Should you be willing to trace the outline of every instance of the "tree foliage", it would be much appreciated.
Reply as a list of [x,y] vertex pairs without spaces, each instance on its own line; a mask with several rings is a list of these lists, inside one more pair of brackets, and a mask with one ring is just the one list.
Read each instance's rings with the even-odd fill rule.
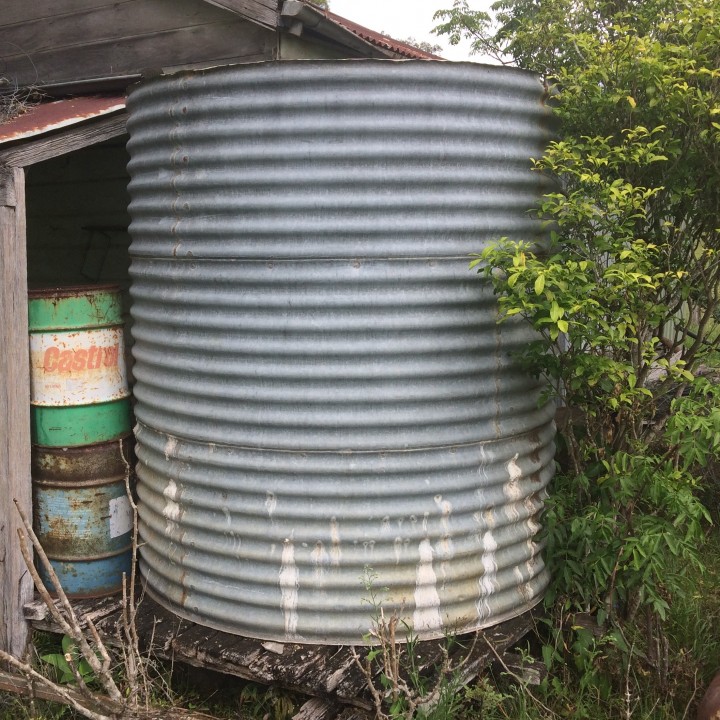
[[536,212],[550,225],[550,247],[502,239],[472,263],[494,283],[504,321],[524,319],[534,325],[539,337],[520,357],[530,371],[547,378],[551,393],[568,408],[559,427],[563,462],[546,515],[548,558],[556,577],[548,599],[561,600],[565,609],[590,612],[600,621],[622,626],[643,606],[658,628],[673,597],[683,594],[682,570],[694,561],[707,513],[696,497],[703,469],[720,444],[720,387],[706,378],[717,359],[716,345],[720,332],[720,0],[501,0],[493,5],[493,14],[472,10],[466,0],[456,0],[452,8],[437,12],[438,31],[455,43],[463,36],[472,38],[475,50],[541,73],[546,80],[559,123],[559,137],[533,167],[558,179],[558,191],[546,194]]

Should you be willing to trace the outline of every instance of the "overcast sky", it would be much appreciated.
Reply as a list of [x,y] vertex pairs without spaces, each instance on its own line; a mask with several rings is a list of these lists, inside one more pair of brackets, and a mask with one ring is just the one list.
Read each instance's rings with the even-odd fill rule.
[[[479,62],[488,62],[488,58],[470,57],[468,43],[452,47],[445,36],[436,36],[430,31],[438,23],[432,19],[435,10],[452,8],[453,0],[330,0],[330,9],[334,12],[377,31],[385,33],[397,39],[405,40],[411,37],[419,41],[423,40],[443,46],[443,51],[438,54],[447,59],[456,61],[471,60]],[[469,5],[476,10],[487,9],[494,0],[472,0]]]

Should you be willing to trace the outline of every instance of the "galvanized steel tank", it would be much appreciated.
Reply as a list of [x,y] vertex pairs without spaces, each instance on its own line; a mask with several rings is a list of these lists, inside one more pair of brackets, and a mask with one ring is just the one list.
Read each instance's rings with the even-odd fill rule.
[[468,269],[469,255],[500,236],[537,239],[541,230],[528,210],[539,197],[542,180],[531,172],[529,158],[541,154],[549,136],[541,82],[519,70],[478,65],[404,61],[273,62],[176,75],[142,83],[129,97],[132,284],[142,568],[152,595],[180,615],[222,630],[265,639],[334,644],[359,643],[372,623],[368,577],[387,615],[396,611],[421,640],[490,625],[522,613],[539,601],[548,580],[536,538],[544,493],[553,469],[553,408],[539,405],[539,386],[516,369],[511,354],[533,337],[521,322],[499,325],[492,289]]

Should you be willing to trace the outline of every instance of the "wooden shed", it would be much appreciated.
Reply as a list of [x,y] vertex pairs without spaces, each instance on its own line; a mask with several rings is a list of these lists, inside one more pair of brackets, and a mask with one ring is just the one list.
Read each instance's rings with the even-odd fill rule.
[[17,548],[18,517],[14,501],[31,515],[29,391],[27,292],[32,285],[65,285],[112,282],[128,287],[128,214],[125,94],[129,85],[146,76],[186,69],[271,60],[350,58],[433,59],[432,55],[379,34],[302,0],[38,0],[10,4],[0,16],[0,95],[22,101],[31,90],[42,92],[43,102],[0,126],[0,378],[0,644],[0,648],[18,656],[24,652],[29,634],[22,608],[33,596],[32,582]]

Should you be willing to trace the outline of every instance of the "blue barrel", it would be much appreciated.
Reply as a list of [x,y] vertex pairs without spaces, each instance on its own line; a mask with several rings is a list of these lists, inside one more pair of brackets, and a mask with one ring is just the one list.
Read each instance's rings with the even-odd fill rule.
[[[129,574],[131,568],[133,515],[131,504],[126,491],[126,460],[131,463],[132,442],[130,435],[120,439],[88,446],[64,448],[34,447],[32,459],[34,527],[40,541],[53,566],[61,585],[69,597],[98,597],[114,593],[121,589],[123,574]],[[41,576],[51,592],[55,589],[42,567]]]

